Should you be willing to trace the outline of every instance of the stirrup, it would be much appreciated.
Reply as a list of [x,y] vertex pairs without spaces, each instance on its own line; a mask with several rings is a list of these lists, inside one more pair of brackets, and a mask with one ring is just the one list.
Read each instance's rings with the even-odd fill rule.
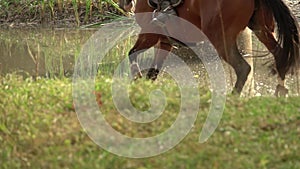
[[[151,23],[161,27],[165,26],[165,22],[169,19],[169,15],[177,15],[175,10],[171,7],[173,6],[169,6],[166,8],[161,12],[157,10],[157,9],[153,11],[152,18],[152,19]],[[156,16],[157,12],[159,12],[158,16],[157,14]]]
[[152,19],[150,23],[156,25],[160,27],[164,27],[165,25],[165,23],[161,21],[157,18],[157,13],[159,12],[158,9],[155,9],[152,13]]

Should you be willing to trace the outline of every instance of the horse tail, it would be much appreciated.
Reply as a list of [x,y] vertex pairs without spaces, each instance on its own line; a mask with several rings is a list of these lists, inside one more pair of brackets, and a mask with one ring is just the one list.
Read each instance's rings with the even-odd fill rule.
[[293,71],[298,65],[300,60],[299,59],[299,28],[298,24],[296,20],[289,9],[284,3],[282,0],[260,0],[262,5],[267,9],[269,9],[272,13],[276,23],[277,23],[278,44],[278,48],[282,51],[276,56],[275,57],[277,70],[281,78],[284,79],[285,74],[289,71]]

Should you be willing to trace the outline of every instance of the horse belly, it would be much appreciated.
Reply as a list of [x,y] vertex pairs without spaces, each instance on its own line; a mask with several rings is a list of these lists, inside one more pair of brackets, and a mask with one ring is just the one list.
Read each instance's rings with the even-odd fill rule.
[[184,4],[181,5],[176,8],[178,13],[179,18],[178,20],[169,22],[168,31],[171,35],[178,37],[184,42],[194,43],[197,42],[202,41],[204,37],[203,37],[202,33],[201,35],[199,34],[201,27],[201,23],[199,3],[202,0],[184,0]]
[[201,16],[202,20],[201,27],[203,27],[203,29],[208,29],[215,28],[217,29],[224,28],[225,30],[230,29],[239,30],[243,29],[247,26],[252,15],[254,10],[254,0],[202,0],[201,3]]
[[176,28],[168,28],[168,31],[171,37],[173,37],[181,41],[181,42],[188,43],[195,43],[200,42],[206,39],[205,38],[202,33],[201,35],[201,30],[196,27],[192,28],[188,27],[186,27],[186,23],[185,25],[177,25]]

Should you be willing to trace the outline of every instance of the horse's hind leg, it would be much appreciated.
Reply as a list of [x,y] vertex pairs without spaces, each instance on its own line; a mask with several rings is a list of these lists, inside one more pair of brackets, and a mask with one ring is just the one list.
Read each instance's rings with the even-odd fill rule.
[[[250,21],[248,26],[254,33],[257,37],[273,55],[277,64],[278,63],[280,62],[276,61],[282,53],[282,48],[277,42],[274,36],[274,27],[273,16],[269,15],[266,14],[268,13],[261,13],[264,11],[257,11],[253,16]],[[283,96],[287,95],[288,91],[289,90],[285,88],[285,79],[286,71],[283,69],[278,69],[278,65],[274,65],[276,66],[276,70],[278,74],[278,82],[275,93],[276,96]]]
[[211,41],[214,45],[220,56],[234,69],[237,79],[232,93],[236,94],[240,94],[246,82],[251,69],[250,65],[247,63],[239,51],[235,40],[234,40],[237,35],[235,36],[226,36],[231,37],[231,41],[229,38],[226,39],[226,42],[221,42],[218,40],[212,39],[211,37]]
[[[270,31],[268,31],[265,29],[261,30],[253,30],[255,34],[258,38],[266,47],[273,55],[275,59],[276,60],[281,53],[282,49],[277,43],[273,35]],[[286,71],[282,70],[279,70],[279,72],[276,68],[276,70],[278,73],[278,84],[276,88],[275,95],[278,96],[284,96],[288,93],[288,89],[285,88],[285,77]],[[277,68],[277,65],[276,66]]]
[[170,41],[164,41],[167,39],[162,38],[158,44],[156,50],[155,57],[151,67],[148,72],[146,76],[148,79],[155,80],[157,77],[161,69],[164,62],[164,61],[168,55],[172,48],[172,45],[168,42]]
[[137,62],[137,58],[138,54],[139,54],[152,47],[157,44],[159,39],[159,35],[157,34],[139,34],[138,38],[134,46],[129,52],[129,57],[131,73],[135,80],[136,79],[142,77],[142,75],[141,71]]
[[[216,49],[219,55],[220,56],[230,65],[231,65],[234,70],[236,74],[237,79],[232,93],[236,94],[240,94],[246,82],[251,69],[250,65],[248,64],[240,53],[237,46],[236,41],[238,33],[233,33],[229,35],[223,35],[223,32],[217,31],[219,30],[213,31],[208,31],[204,30],[204,31]],[[223,36],[224,41],[220,41],[220,37],[221,37]],[[215,36],[219,34],[221,36]],[[210,32],[214,32],[212,33],[210,35]]]

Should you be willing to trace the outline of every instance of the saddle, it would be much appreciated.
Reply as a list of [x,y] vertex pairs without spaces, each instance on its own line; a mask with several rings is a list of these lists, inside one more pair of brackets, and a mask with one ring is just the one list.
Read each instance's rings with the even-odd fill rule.
[[[158,0],[147,0],[149,6],[156,9],[158,8]],[[184,1],[182,0],[170,0],[171,3],[173,7],[177,7],[179,5]]]

